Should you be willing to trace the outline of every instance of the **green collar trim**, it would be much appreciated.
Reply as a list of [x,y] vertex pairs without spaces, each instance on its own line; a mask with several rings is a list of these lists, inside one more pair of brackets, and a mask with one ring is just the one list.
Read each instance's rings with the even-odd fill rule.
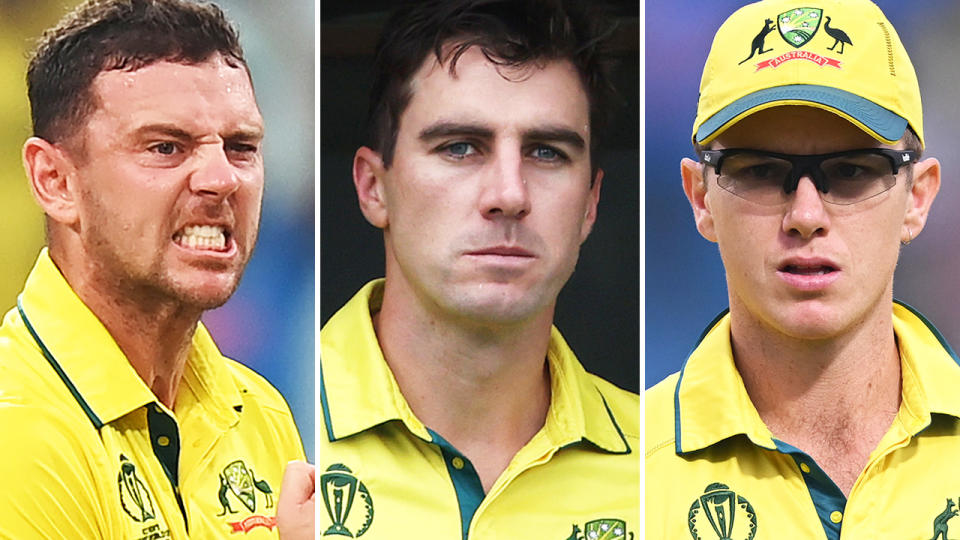
[[94,412],[82,396],[45,345],[32,326],[23,309],[20,296],[18,297],[17,304],[18,311],[28,331],[40,349],[44,357],[54,370],[68,389],[81,408],[93,425],[95,429],[99,430],[104,424]]

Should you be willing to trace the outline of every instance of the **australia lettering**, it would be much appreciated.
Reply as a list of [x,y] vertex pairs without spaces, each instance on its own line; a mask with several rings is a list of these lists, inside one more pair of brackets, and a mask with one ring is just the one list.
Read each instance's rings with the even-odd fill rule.
[[756,64],[756,71],[769,67],[775,68],[784,63],[793,60],[806,60],[817,64],[822,67],[828,65],[837,68],[841,68],[841,62],[836,59],[825,57],[811,51],[796,50],[798,51],[790,51],[779,56]]

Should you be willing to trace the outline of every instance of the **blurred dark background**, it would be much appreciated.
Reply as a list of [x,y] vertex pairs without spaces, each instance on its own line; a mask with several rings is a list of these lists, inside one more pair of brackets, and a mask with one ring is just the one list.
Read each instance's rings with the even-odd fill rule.
[[[645,389],[680,368],[705,326],[728,304],[724,273],[716,246],[703,239],[695,229],[692,214],[681,188],[679,165],[681,157],[694,157],[690,140],[696,109],[700,77],[714,34],[726,17],[748,2],[728,0],[679,0],[645,2]],[[960,48],[960,3],[947,0],[916,2],[876,1],[897,30],[917,70],[924,108],[925,155],[939,158],[944,169],[941,189],[923,233],[903,250],[895,278],[894,295],[921,310],[953,344],[960,344],[960,292],[957,288],[960,251],[956,247],[956,232],[960,227],[960,217],[956,211],[960,198],[956,183],[960,154],[956,150],[960,112],[956,90],[960,77],[960,64],[954,56]]]
[[[639,2],[610,3],[610,13],[619,24],[613,42],[618,64],[614,82],[621,100],[599,158],[605,173],[598,220],[591,236],[583,246],[577,270],[561,293],[555,323],[587,369],[629,390],[639,390]],[[371,77],[372,54],[382,25],[395,2],[369,1],[360,3],[320,1],[320,9],[320,315],[321,325],[366,282],[384,274],[382,233],[367,223],[359,211],[352,183],[351,168],[354,151],[364,143],[363,136]]]

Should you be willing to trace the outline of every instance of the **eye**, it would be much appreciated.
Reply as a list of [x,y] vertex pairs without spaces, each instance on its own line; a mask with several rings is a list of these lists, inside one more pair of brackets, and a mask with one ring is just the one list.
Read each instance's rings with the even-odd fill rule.
[[744,171],[746,174],[755,178],[766,178],[770,176],[772,172],[772,167],[768,164],[759,164],[748,168]]
[[834,168],[833,173],[837,178],[852,179],[862,175],[865,170],[861,167],[852,163],[841,163]]
[[242,159],[249,159],[255,156],[259,151],[259,146],[254,144],[236,142],[238,143],[228,143],[225,148],[228,153],[232,156],[238,157]]
[[538,145],[531,151],[531,156],[536,159],[541,161],[552,162],[562,161],[567,159],[567,156],[559,150],[553,147],[545,145]]
[[154,144],[150,147],[150,150],[155,153],[167,156],[174,155],[178,150],[176,143],[169,141],[165,141]]
[[441,149],[447,156],[456,159],[461,159],[477,153],[477,151],[473,144],[466,142],[459,141],[445,145]]

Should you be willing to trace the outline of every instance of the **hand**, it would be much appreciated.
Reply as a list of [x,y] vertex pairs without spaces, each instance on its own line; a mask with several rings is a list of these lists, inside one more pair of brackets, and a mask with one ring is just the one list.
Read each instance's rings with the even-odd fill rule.
[[287,465],[282,482],[277,507],[278,532],[281,540],[302,540],[315,538],[315,469],[314,465],[300,461],[291,461]]

